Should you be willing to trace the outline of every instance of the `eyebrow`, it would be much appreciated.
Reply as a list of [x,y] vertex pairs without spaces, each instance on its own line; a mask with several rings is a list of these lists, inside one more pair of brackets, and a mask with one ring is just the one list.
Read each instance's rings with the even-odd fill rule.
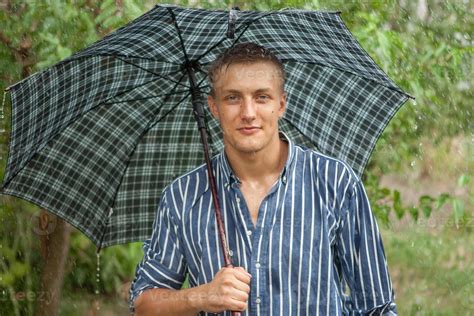
[[[266,93],[271,92],[271,89],[267,88],[260,88],[262,89],[258,89],[254,92],[257,93]],[[223,92],[224,94],[231,93],[235,93],[239,94],[241,92],[238,90],[230,89],[228,90],[224,90]]]

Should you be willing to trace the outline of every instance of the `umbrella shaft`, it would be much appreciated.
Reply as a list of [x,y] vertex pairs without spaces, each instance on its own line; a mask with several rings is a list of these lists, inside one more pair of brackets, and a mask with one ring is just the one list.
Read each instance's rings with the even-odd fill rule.
[[212,169],[209,153],[209,149],[207,139],[207,133],[205,128],[199,128],[200,132],[201,140],[203,144],[206,163],[208,174],[213,200],[215,210],[216,218],[221,245],[224,256],[225,266],[232,266],[232,264],[228,253],[228,249],[226,239],[219,201],[216,186],[215,180]]

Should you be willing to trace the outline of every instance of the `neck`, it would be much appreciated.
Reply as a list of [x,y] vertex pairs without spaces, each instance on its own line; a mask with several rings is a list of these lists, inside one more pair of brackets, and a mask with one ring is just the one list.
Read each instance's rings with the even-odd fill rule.
[[261,182],[274,181],[280,174],[286,162],[288,155],[288,143],[279,139],[278,134],[274,144],[256,152],[250,152],[246,153],[225,149],[225,153],[233,171],[238,178],[243,182]]

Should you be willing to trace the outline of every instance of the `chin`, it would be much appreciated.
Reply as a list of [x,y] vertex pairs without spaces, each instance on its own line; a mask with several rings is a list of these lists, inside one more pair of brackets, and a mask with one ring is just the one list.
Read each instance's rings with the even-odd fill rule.
[[262,147],[260,144],[236,144],[236,146],[232,146],[238,151],[244,153],[254,153],[259,151],[263,149],[263,145]]

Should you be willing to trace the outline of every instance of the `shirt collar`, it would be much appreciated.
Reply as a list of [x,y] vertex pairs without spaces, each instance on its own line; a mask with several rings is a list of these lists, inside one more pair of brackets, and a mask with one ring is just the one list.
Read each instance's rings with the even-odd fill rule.
[[[285,165],[282,170],[280,174],[280,178],[284,184],[286,184],[290,168],[292,164],[295,153],[295,146],[292,140],[288,137],[286,133],[279,131],[279,138],[284,141],[288,142],[288,156]],[[231,185],[234,183],[240,183],[240,179],[235,175],[230,165],[224,150],[223,150],[219,158],[221,169],[222,174],[222,178],[224,182],[227,186]]]

